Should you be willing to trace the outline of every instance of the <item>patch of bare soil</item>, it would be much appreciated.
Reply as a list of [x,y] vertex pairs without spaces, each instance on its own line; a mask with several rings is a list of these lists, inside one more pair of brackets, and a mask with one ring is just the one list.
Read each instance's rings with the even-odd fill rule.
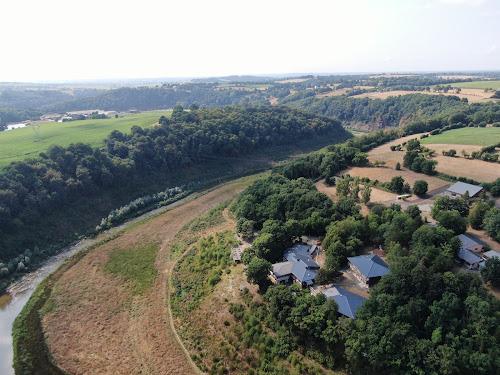
[[[51,297],[51,310],[43,319],[46,342],[56,362],[61,369],[71,374],[194,374],[198,373],[172,327],[167,302],[168,277],[173,263],[170,256],[170,249],[175,236],[181,228],[193,219],[240,192],[245,186],[240,183],[226,185],[129,230],[119,237],[93,250],[59,279]],[[155,266],[158,270],[158,277],[152,289],[144,295],[133,296],[128,286],[117,277],[105,272],[103,268],[114,251],[146,243],[160,243]]]

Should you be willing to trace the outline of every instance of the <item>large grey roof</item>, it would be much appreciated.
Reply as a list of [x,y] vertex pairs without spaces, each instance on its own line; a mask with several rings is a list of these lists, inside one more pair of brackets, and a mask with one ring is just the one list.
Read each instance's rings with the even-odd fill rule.
[[305,282],[310,285],[313,284],[313,281],[317,274],[318,270],[320,267],[317,263],[313,261],[310,255],[312,251],[310,246],[302,244],[296,244],[285,252],[284,257],[288,261],[274,264],[273,267],[273,272],[278,278],[292,273],[300,282]]
[[464,234],[462,234],[458,236],[462,244],[462,248],[467,249],[474,246],[481,245],[486,246],[486,244],[485,243],[470,235]]
[[311,247],[307,245],[301,244],[296,244],[291,248],[287,249],[283,257],[289,261],[296,262],[301,261],[309,268],[320,268],[319,264],[312,260],[310,253]]
[[348,260],[367,278],[383,276],[389,273],[389,265],[381,259],[378,255],[373,254],[371,255],[363,255],[355,257],[349,257]]
[[472,252],[472,251],[465,249],[461,248],[458,254],[458,257],[463,260],[472,265],[477,264],[485,260]]
[[451,192],[461,194],[465,194],[467,190],[469,192],[469,196],[472,197],[479,193],[483,188],[479,186],[466,183],[462,182],[456,182],[456,183],[449,187],[447,190]]
[[360,305],[367,299],[363,297],[337,286],[333,286],[323,292],[327,298],[333,298],[336,302],[338,306],[338,312],[342,314],[351,318],[355,318],[356,312]]
[[280,277],[291,274],[292,272],[293,267],[294,263],[290,262],[286,261],[288,262],[283,262],[277,263],[272,265],[273,269],[273,272],[276,277]]

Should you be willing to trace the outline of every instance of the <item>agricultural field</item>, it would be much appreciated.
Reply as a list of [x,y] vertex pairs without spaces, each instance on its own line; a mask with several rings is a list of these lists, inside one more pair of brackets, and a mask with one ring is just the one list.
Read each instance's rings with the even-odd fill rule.
[[437,135],[432,136],[419,140],[423,144],[444,144],[469,145],[488,146],[500,142],[500,127],[487,127],[485,128],[464,128],[449,130]]
[[370,92],[352,96],[352,98],[363,98],[367,97],[373,99],[387,99],[388,97],[412,94],[436,95],[455,96],[461,98],[465,98],[471,103],[482,103],[490,101],[495,101],[498,99],[490,99],[493,93],[478,89],[462,89],[461,93],[457,94],[453,91],[448,92],[448,93],[420,91],[408,91],[398,90],[382,92]]
[[[438,162],[436,169],[439,172],[448,174],[459,177],[461,176],[484,182],[491,182],[497,179],[500,175],[500,165],[496,163],[486,162],[481,160],[465,159],[461,154],[462,149],[469,153],[479,150],[482,146],[475,145],[447,144],[443,144],[441,140],[439,144],[429,143],[438,136],[432,136],[421,140],[427,147],[436,151],[436,155],[432,158]],[[372,150],[368,153],[369,158],[372,162],[379,161],[385,161],[387,166],[394,169],[398,161],[402,164],[405,151],[391,151],[389,146],[401,144],[413,138],[420,138],[420,134],[409,136],[387,143]],[[442,150],[448,150],[453,148],[458,152],[456,157],[442,156]],[[421,174],[414,173],[429,182],[429,190],[432,190],[429,178],[439,179]],[[455,130],[462,130],[471,129],[476,131],[487,129],[499,129],[497,128],[468,128]],[[494,143],[495,137],[490,137],[488,144]],[[394,172],[402,172],[398,171],[393,169]]]
[[48,147],[54,144],[62,146],[67,146],[73,143],[83,142],[92,146],[96,147],[104,145],[104,140],[112,130],[118,130],[127,133],[135,125],[142,127],[150,126],[158,122],[160,116],[170,116],[171,111],[150,111],[137,114],[130,114],[117,118],[74,121],[61,123],[51,122],[41,123],[39,126],[39,136],[40,140],[36,141],[37,138],[34,127],[30,126],[24,128],[0,132],[0,150],[2,150],[0,157],[0,170],[14,161],[22,160],[28,157],[36,157],[42,152],[46,151]]
[[483,81],[463,82],[455,83],[451,84],[455,87],[463,88],[484,89],[488,89],[499,90],[500,88],[500,80],[485,80]]

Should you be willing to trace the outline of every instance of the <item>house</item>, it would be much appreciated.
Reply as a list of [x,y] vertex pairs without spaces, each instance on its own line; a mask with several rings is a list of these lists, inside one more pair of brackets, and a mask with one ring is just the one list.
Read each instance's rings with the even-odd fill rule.
[[363,255],[355,257],[349,257],[348,259],[350,267],[354,275],[364,286],[368,287],[374,284],[379,281],[381,277],[389,273],[389,265],[384,261],[376,254],[369,255]]
[[459,250],[458,257],[463,261],[467,268],[471,270],[473,269],[477,269],[480,267],[484,266],[485,260],[477,255],[473,252],[467,249],[463,248]]
[[466,234],[462,234],[458,236],[462,244],[462,248],[465,249],[469,250],[475,253],[480,253],[484,251],[484,250],[488,245],[474,237],[474,236]]
[[333,298],[336,302],[338,306],[338,312],[343,315],[354,319],[357,310],[366,299],[363,297],[337,286],[333,286],[323,292],[327,299]]
[[493,250],[491,250],[484,253],[483,252],[483,256],[485,259],[494,258],[500,258],[500,252]]
[[471,198],[477,197],[478,195],[483,189],[482,187],[462,182],[457,182],[451,186],[446,190],[444,194],[451,197],[452,198],[461,198],[467,191]]
[[312,258],[314,254],[318,249],[317,245],[311,246],[300,244],[296,244],[291,248],[287,249],[284,255],[284,261],[272,265],[271,276],[275,284],[285,284],[293,282],[299,283],[303,287],[314,285],[314,280],[320,267]]

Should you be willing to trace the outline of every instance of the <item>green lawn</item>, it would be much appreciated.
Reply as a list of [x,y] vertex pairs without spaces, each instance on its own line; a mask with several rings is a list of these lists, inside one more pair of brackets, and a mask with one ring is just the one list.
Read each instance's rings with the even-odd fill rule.
[[136,114],[132,114],[117,118],[94,120],[86,120],[61,123],[48,122],[40,125],[40,141],[35,142],[35,133],[33,128],[29,127],[8,131],[0,132],[0,170],[13,161],[21,160],[30,157],[36,157],[42,152],[46,151],[50,145],[56,144],[63,146],[67,146],[73,143],[84,142],[82,143],[90,144],[94,147],[104,145],[104,140],[112,130],[119,130],[125,133],[129,132],[132,126],[137,125],[143,127],[149,126],[157,122],[161,115],[170,116],[171,111],[149,111]]
[[483,81],[463,82],[455,83],[451,84],[452,86],[462,88],[468,88],[483,89],[487,88],[490,89],[499,90],[500,88],[500,80],[492,80],[488,81]]
[[420,140],[421,144],[452,144],[475,145],[488,146],[500,142],[500,127],[474,128],[463,128],[446,131],[441,134],[428,137]]

